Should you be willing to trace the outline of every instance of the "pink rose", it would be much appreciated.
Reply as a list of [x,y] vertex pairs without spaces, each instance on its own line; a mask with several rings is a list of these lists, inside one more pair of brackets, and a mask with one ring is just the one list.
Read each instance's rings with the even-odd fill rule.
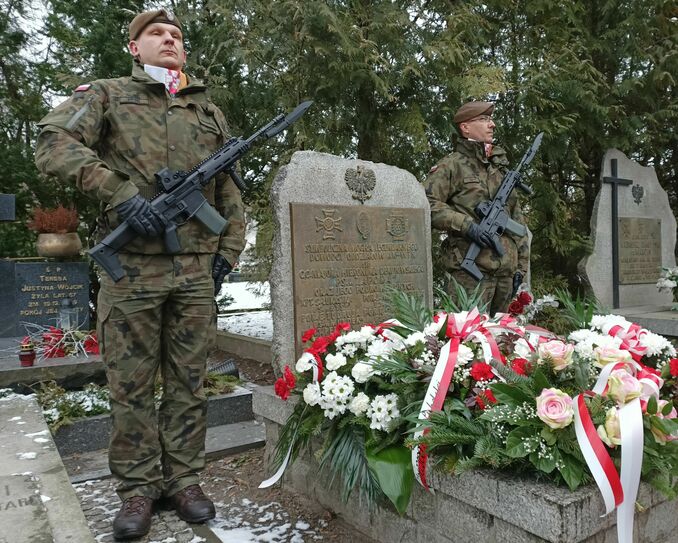
[[551,365],[552,369],[555,371],[561,371],[567,368],[572,362],[572,358],[574,349],[573,345],[565,343],[559,340],[550,340],[550,341],[540,344],[538,348],[538,352],[540,360],[544,361]]
[[594,350],[595,364],[597,367],[601,368],[611,363],[632,363],[632,358],[630,354],[627,350],[620,349],[613,347],[598,347]]
[[551,428],[557,429],[566,427],[572,422],[574,413],[573,410],[573,401],[571,397],[565,393],[555,388],[543,389],[541,393],[536,399],[538,417]]
[[643,390],[642,384],[632,375],[624,369],[613,370],[608,379],[608,386],[607,395],[616,401],[620,404],[624,404],[640,396]]
[[[665,434],[660,430],[652,425],[651,426],[651,431],[656,442],[660,444],[664,444],[669,441],[672,441],[678,439],[678,436],[670,434]],[[666,400],[658,400],[658,406],[657,413],[655,414],[658,418],[675,419],[678,415],[675,407],[672,408],[671,412],[667,415],[662,415],[662,410],[669,402]]]
[[618,414],[617,408],[613,407],[607,410],[605,424],[597,427],[597,432],[602,441],[606,443],[608,446],[613,447],[621,444],[621,435]]

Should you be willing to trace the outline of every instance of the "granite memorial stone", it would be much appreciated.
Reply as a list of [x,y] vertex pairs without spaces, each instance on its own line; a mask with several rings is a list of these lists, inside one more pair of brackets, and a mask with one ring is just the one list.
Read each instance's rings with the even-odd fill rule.
[[593,253],[582,262],[582,267],[597,299],[608,308],[669,305],[672,300],[671,294],[661,293],[655,288],[662,267],[675,267],[676,221],[669,204],[668,196],[662,188],[652,167],[643,167],[616,149],[606,151],[601,175],[603,183],[595,202],[591,222]]
[[3,310],[0,314],[0,337],[12,337],[25,335],[26,331],[23,323],[62,327],[60,311],[65,306],[64,299],[69,301],[68,307],[70,315],[77,314],[78,329],[89,330],[89,285],[88,264],[83,262],[21,262],[10,260],[0,260],[0,300]]
[[355,329],[365,324],[377,324],[392,316],[387,306],[389,287],[421,296],[430,306],[432,302],[432,281],[430,223],[429,207],[423,188],[409,172],[388,165],[348,159],[321,153],[302,151],[294,154],[289,165],[281,169],[273,183],[272,194],[275,221],[274,258],[271,276],[271,294],[274,331],[272,349],[273,363],[277,370],[294,363],[302,348],[301,335],[308,328],[317,327],[320,334],[328,333],[338,322],[349,322]]
[[0,476],[0,528],[0,543],[50,543],[54,541],[49,523],[46,509],[41,498],[39,479],[35,476],[27,473],[7,476]]

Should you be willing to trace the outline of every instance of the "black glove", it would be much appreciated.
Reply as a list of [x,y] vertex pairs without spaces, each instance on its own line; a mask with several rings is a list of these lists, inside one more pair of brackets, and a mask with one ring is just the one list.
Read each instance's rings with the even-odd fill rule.
[[480,228],[478,224],[471,222],[466,230],[465,235],[468,239],[476,243],[482,247],[488,247],[491,243],[491,238],[489,232],[483,232]]
[[514,298],[516,296],[517,292],[523,281],[523,274],[519,271],[518,271],[514,274],[513,278],[513,282],[512,285],[513,289],[511,298]]
[[232,271],[232,267],[225,258],[220,254],[215,254],[212,265],[212,275],[215,287],[214,293],[215,297],[220,291],[224,278]]
[[138,194],[116,206],[115,210],[121,221],[126,221],[133,230],[138,234],[145,237],[154,237],[160,235],[165,229],[168,223],[166,219],[152,207],[149,201]]

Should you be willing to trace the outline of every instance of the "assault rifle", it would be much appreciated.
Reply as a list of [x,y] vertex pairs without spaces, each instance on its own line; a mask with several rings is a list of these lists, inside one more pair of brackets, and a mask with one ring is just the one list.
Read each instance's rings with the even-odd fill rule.
[[[524,236],[528,232],[525,226],[511,219],[505,208],[512,191],[516,187],[528,194],[532,194],[533,190],[530,186],[522,182],[520,170],[532,161],[541,143],[543,133],[539,133],[515,170],[511,170],[506,173],[496,194],[492,200],[482,202],[476,206],[475,213],[480,218],[479,229],[489,239],[491,247],[499,256],[503,256],[505,252],[499,237],[506,231],[518,236]],[[478,243],[472,241],[469,247],[460,267],[474,278],[479,281],[483,278],[483,274],[476,265],[475,261],[482,248]]]
[[[276,135],[291,125],[307,111],[313,101],[306,101],[297,106],[288,116],[279,115],[248,138],[232,138],[227,143],[188,172],[174,171],[164,168],[155,174],[160,193],[149,202],[154,208],[167,219],[168,225],[164,232],[165,247],[170,254],[177,254],[181,249],[177,233],[177,225],[194,218],[203,224],[212,234],[219,235],[224,231],[228,223],[208,202],[202,192],[204,188],[214,176],[221,172],[227,172],[241,191],[247,187],[235,171],[236,162],[247,153],[251,145],[260,138],[267,139]],[[125,221],[87,253],[106,271],[115,282],[119,281],[124,275],[117,253],[138,235]]]

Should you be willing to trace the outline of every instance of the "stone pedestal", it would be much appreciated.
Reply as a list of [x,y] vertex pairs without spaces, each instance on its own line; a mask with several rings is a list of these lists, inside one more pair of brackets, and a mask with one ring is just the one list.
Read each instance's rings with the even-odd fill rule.
[[[429,478],[437,492],[430,494],[417,485],[406,514],[402,517],[389,507],[370,513],[354,494],[346,504],[341,501],[338,483],[331,487],[329,477],[318,473],[317,461],[306,454],[287,469],[282,482],[335,512],[359,531],[381,542],[388,543],[396,541],[462,543],[613,543],[617,541],[615,513],[603,518],[604,505],[596,486],[590,485],[571,492],[565,487],[557,487],[550,483],[493,471],[478,471],[458,476],[450,476],[432,472]],[[637,543],[678,542],[678,505],[642,483],[637,501],[645,509],[636,513],[633,541]],[[254,412],[265,420],[267,437],[267,459],[271,459],[281,426],[292,411],[294,403],[281,401],[269,387],[261,387],[254,392],[253,403]],[[271,474],[273,469],[268,468],[263,478]]]

